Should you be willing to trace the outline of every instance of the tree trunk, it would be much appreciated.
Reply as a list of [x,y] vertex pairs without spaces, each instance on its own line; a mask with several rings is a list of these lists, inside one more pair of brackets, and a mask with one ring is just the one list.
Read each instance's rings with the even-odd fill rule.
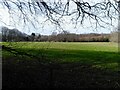
[[118,51],[120,54],[120,0],[118,3],[118,8],[119,12],[118,15],[119,13],[118,20]]

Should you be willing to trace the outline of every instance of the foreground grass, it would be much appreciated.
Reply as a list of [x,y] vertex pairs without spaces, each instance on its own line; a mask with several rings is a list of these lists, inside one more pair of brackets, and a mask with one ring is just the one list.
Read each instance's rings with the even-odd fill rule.
[[[3,86],[6,87],[43,87],[70,87],[74,88],[95,87],[114,87],[112,88],[120,87],[120,60],[120,56],[117,52],[117,44],[113,43],[71,43],[51,42],[33,42],[26,42],[19,42],[17,43],[2,43],[6,46],[8,46],[14,48],[19,51],[25,52],[29,54],[34,57],[33,58],[28,56],[23,55],[13,54],[5,50],[3,50],[3,72],[4,76],[3,77],[4,81]],[[11,84],[11,80],[13,84]],[[15,82],[18,81],[18,83]]]
[[[35,56],[39,58],[42,57],[43,57],[50,60],[48,61],[51,62],[63,63],[72,62],[78,62],[88,64],[92,64],[94,66],[104,68],[110,68],[112,70],[120,70],[120,67],[118,67],[120,62],[119,57],[120,59],[120,55],[116,52],[118,52],[117,44],[115,43],[82,43],[71,43],[49,42],[28,42],[30,43],[23,42],[19,42],[17,43],[4,43],[5,45],[12,46],[14,48],[18,49],[20,52],[21,50]],[[3,54],[3,58],[8,58],[15,57],[14,55],[8,52],[4,51]]]

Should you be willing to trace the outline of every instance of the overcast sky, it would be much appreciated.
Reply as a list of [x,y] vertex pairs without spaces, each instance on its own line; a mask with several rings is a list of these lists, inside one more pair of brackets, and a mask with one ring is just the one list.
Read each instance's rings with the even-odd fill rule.
[[[46,17],[42,16],[37,16],[37,20],[39,21],[39,24],[35,23],[36,27],[36,29],[29,23],[28,22],[25,26],[24,23],[22,21],[21,22],[17,16],[19,16],[19,12],[17,12],[15,16],[12,17],[16,18],[14,20],[16,21],[12,21],[12,20],[9,13],[8,14],[8,10],[3,8],[0,5],[0,26],[6,26],[10,28],[16,28],[25,33],[30,34],[33,32],[43,34],[48,35],[52,33],[54,31],[58,32],[61,31],[58,27],[52,24],[49,21],[45,23],[42,22],[46,20]],[[94,23],[92,24],[91,25],[89,20],[88,22],[88,19],[85,20],[83,24],[84,25],[82,25],[78,23],[77,27],[75,29],[75,23],[74,25],[71,21],[70,23],[69,17],[65,17],[67,18],[62,18],[65,20],[63,24],[61,24],[61,25],[63,29],[68,31],[72,33],[79,33],[77,34],[82,33],[110,33],[116,26],[117,28],[117,20],[115,20],[113,21],[114,27],[108,26],[105,27],[107,28],[103,28],[98,26],[97,30],[96,28],[95,30],[95,25],[94,21],[90,21]],[[99,2],[104,0],[86,0],[84,1],[88,1],[92,3],[94,2],[95,3],[99,1]],[[29,18],[32,20],[32,17]],[[14,1],[16,0],[12,0]]]

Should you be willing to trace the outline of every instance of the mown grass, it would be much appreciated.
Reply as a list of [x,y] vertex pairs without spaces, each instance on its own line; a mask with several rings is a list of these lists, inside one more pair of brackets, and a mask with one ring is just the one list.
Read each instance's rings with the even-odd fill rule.
[[110,43],[106,42],[108,43],[104,42],[91,42],[87,43],[89,42],[85,42],[81,43],[83,42],[78,43],[74,42],[33,42],[35,43],[31,42],[11,42],[7,43],[2,43],[9,46],[12,46],[16,48],[24,48],[28,49],[26,48],[31,49],[49,49],[47,48],[51,49],[50,48],[54,49],[58,49],[73,50],[85,50],[100,51],[105,51],[112,52],[116,52],[118,51],[117,44],[118,43],[114,43],[108,42]]
[[[12,46],[12,47],[17,49],[21,51],[21,50],[25,52],[30,53],[32,55],[36,55],[36,57],[41,57],[42,54],[45,58],[46,58],[50,60],[50,62],[56,62],[61,63],[66,62],[64,63],[71,62],[76,62],[88,64],[92,64],[95,67],[107,68],[115,70],[119,70],[120,68],[118,66],[120,62],[119,57],[120,59],[120,55],[116,52],[118,52],[117,44],[115,43],[83,43],[69,43],[51,42],[32,42],[28,43],[24,42],[19,42],[17,43],[2,43],[5,45]],[[12,56],[12,54],[8,52],[4,51],[3,54],[3,58],[11,58]]]
[[[114,88],[116,87],[120,87],[120,72],[120,54],[116,52],[118,52],[118,48],[116,43],[101,43],[103,42],[97,43],[77,43],[69,42],[71,43],[65,42],[67,43],[59,42],[14,42],[10,43],[1,43],[3,44],[10,47],[14,48],[19,51],[28,53],[30,55],[35,57],[32,58],[28,56],[20,55],[13,54],[5,50],[2,51],[3,59],[3,71],[5,82],[3,83],[4,87],[8,87],[12,86],[13,87],[17,86],[22,87],[33,87],[62,87],[83,88],[88,87],[110,87]],[[9,84],[11,79],[14,84]],[[6,73],[9,73],[14,76],[8,76],[10,75]],[[15,83],[17,79],[19,83]],[[29,76],[25,76],[26,73]],[[19,78],[22,76],[23,79]]]

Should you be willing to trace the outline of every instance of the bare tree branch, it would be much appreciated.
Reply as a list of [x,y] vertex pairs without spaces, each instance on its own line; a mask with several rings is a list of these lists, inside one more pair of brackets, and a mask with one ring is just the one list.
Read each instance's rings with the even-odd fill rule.
[[[40,15],[45,15],[50,22],[59,26],[61,26],[60,22],[61,18],[65,17],[66,16],[70,16],[76,20],[76,24],[80,19],[81,25],[87,17],[91,17],[89,18],[96,20],[96,25],[103,26],[99,23],[101,22],[105,22],[103,23],[109,24],[102,19],[103,17],[100,16],[101,12],[103,13],[103,16],[109,18],[111,21],[112,24],[112,19],[116,18],[116,16],[111,14],[111,11],[115,11],[113,13],[117,11],[119,13],[116,3],[113,3],[109,0],[104,0],[103,2],[99,2],[94,4],[92,4],[89,2],[85,2],[85,0],[66,0],[66,3],[64,0],[63,2],[60,0],[52,2],[50,4],[44,0],[23,0],[25,1],[17,0],[16,1],[10,0],[2,0],[2,2],[0,4],[3,4],[9,11],[13,11],[14,8],[21,12],[24,22],[32,22],[29,18],[28,14],[33,15],[39,14]],[[76,8],[72,9],[72,7],[69,5],[72,4]],[[74,16],[76,13],[76,19]]]

